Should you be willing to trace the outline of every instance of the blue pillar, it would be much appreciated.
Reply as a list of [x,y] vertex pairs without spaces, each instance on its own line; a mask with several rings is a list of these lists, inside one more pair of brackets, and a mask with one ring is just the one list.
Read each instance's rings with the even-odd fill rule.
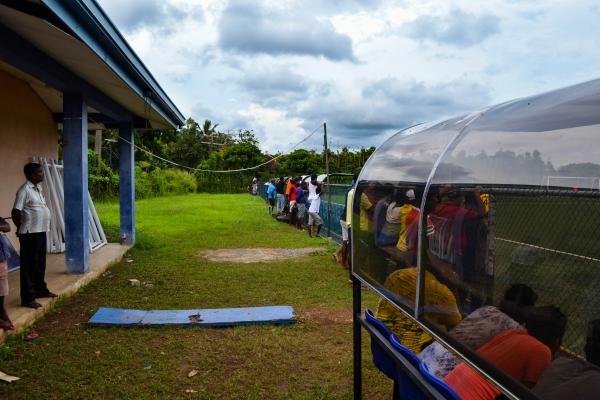
[[132,123],[126,123],[119,126],[119,160],[120,190],[120,228],[121,242],[125,244],[135,244],[135,181],[134,158],[134,132]]
[[89,232],[88,209],[88,126],[86,102],[81,93],[63,93],[63,110],[64,114],[63,129],[64,188],[65,234],[67,272],[71,274],[86,273],[89,269]]

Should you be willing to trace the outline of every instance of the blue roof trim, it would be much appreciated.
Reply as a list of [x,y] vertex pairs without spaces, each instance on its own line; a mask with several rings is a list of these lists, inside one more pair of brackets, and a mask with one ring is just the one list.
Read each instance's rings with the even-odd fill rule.
[[133,50],[95,0],[41,0],[53,13],[65,23],[68,27],[122,79],[141,97],[146,99],[149,105],[174,127],[184,125],[185,118]]

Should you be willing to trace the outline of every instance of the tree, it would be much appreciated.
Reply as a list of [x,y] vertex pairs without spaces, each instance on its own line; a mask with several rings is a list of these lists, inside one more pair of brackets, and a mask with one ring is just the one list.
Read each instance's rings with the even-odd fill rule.
[[281,158],[278,169],[283,173],[287,175],[295,175],[319,173],[324,171],[322,164],[322,156],[314,151],[310,151],[303,149],[297,149]]
[[219,124],[214,125],[213,126],[211,121],[209,120],[205,120],[202,126],[201,130],[201,134],[207,137],[209,137],[216,133],[216,128],[217,128]]
[[202,132],[197,122],[190,118],[186,119],[186,125],[179,131],[176,137],[176,140],[168,145],[168,154],[172,160],[184,166],[195,167],[204,159],[208,157],[208,146],[202,143]]
[[265,162],[264,156],[259,148],[255,144],[248,142],[240,142],[228,147],[224,152],[223,158],[224,160],[224,165],[226,169],[238,169],[252,167]]
[[253,130],[247,130],[249,129],[241,130],[241,128],[238,132],[236,140],[237,143],[248,143],[253,145],[258,146],[259,142],[254,133]]

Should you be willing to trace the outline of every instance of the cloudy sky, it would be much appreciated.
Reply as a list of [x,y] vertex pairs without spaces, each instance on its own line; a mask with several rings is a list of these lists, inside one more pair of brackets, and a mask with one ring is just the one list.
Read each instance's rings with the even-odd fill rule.
[[[287,150],[325,120],[333,148],[378,145],[399,129],[415,124],[478,109],[488,105],[600,77],[600,7],[597,0],[570,0],[520,1],[516,0],[456,1],[401,0],[396,2],[373,0],[273,0],[236,1],[213,0],[97,0],[183,113],[199,121],[209,119],[225,130],[254,129],[263,148],[273,152]],[[309,147],[319,148],[323,138],[316,135],[309,141]]]

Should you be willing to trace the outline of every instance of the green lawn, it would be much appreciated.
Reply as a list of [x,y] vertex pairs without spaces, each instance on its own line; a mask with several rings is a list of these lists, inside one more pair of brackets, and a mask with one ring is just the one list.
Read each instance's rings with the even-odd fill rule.
[[[113,265],[106,274],[57,307],[35,326],[41,338],[26,343],[17,335],[10,337],[0,351],[0,370],[22,377],[12,385],[0,385],[0,399],[166,398],[313,399],[348,399],[352,397],[352,352],[351,289],[347,282],[347,273],[333,262],[326,240],[308,236],[270,218],[262,200],[244,195],[191,195],[137,201],[137,246],[129,252],[134,262]],[[177,328],[90,328],[85,323],[100,306],[151,309],[177,309],[258,306],[262,305],[292,305],[301,317],[301,323],[285,327],[268,326],[219,329]],[[302,247],[323,246],[323,253],[297,259],[257,264],[218,264],[196,258],[202,249],[246,247]],[[391,383],[372,367],[367,338],[364,342],[363,378],[366,398],[389,398]],[[118,205],[109,203],[96,205],[106,230],[113,241],[118,238]],[[126,285],[129,278],[155,282],[153,287],[134,287]],[[377,298],[364,291],[364,303],[373,308]],[[189,378],[188,372],[197,369],[199,374]]]

